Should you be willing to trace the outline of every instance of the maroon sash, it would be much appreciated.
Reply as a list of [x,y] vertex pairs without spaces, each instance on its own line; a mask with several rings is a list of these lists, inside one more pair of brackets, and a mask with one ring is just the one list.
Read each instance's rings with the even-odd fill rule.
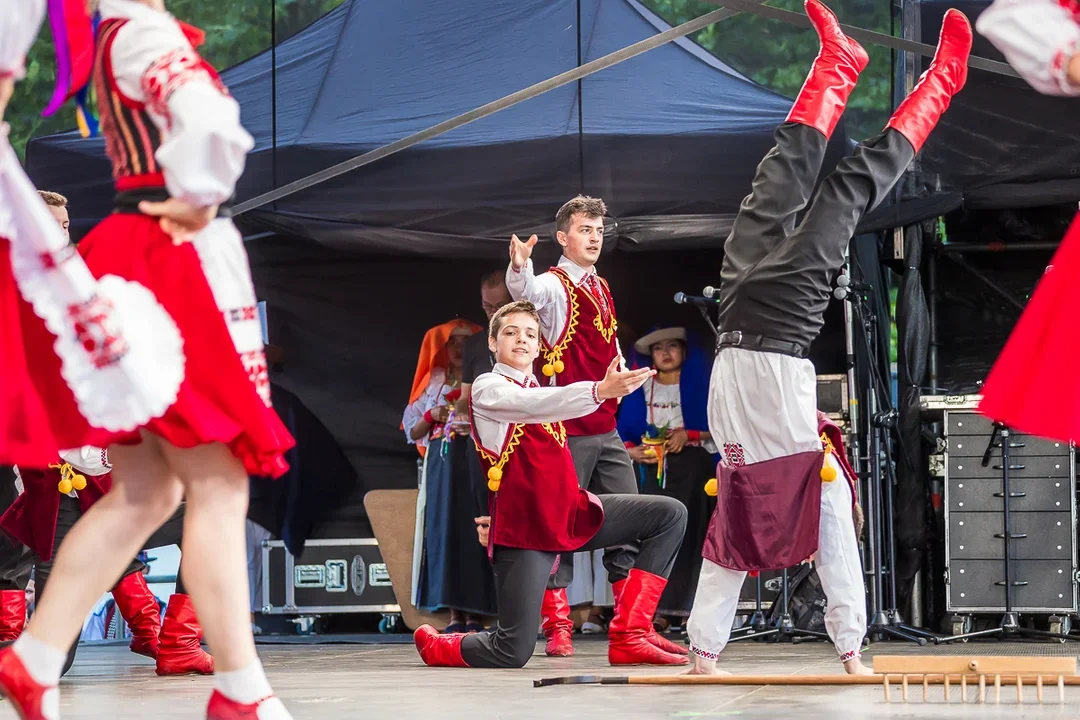
[[784,569],[809,559],[818,549],[822,485],[821,470],[825,456],[821,451],[809,451],[734,468],[721,462],[717,467],[718,501],[710,522],[703,549],[704,558],[729,569],[747,571]]

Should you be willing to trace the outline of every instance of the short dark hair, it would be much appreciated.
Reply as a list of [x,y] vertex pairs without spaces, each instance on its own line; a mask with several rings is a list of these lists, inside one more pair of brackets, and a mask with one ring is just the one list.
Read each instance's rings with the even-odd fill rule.
[[602,199],[582,195],[578,195],[565,203],[556,214],[556,230],[563,232],[568,232],[573,217],[578,214],[588,219],[603,218],[607,213],[607,207]]
[[522,313],[529,315],[540,325],[540,321],[538,313],[534,305],[528,301],[522,300],[509,303],[498,309],[492,317],[489,326],[489,338],[496,338],[505,318],[511,314]]
[[486,272],[481,279],[481,288],[491,287],[497,285],[504,285],[506,281],[506,268],[502,268]]

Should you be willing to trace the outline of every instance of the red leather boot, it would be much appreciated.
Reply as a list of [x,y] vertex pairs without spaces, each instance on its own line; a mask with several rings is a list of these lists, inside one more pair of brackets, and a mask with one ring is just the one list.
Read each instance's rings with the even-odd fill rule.
[[159,635],[161,629],[160,610],[157,599],[149,589],[141,572],[134,572],[126,576],[113,588],[112,592],[117,608],[128,625],[132,633],[130,648],[132,652],[156,659],[158,651]]
[[945,14],[934,59],[913,90],[900,105],[886,126],[898,130],[911,144],[917,154],[941,116],[950,105],[951,98],[963,88],[967,78],[967,64],[973,40],[972,27],[967,17],[959,10],[951,9]]
[[425,624],[419,627],[414,633],[414,643],[422,659],[426,665],[436,667],[469,667],[461,655],[461,644],[466,634],[460,633],[440,634],[433,626]]
[[210,654],[203,650],[200,644],[202,633],[194,608],[189,596],[182,594],[174,594],[170,597],[159,637],[156,671],[157,675],[206,674],[214,674],[214,659]]
[[243,704],[228,698],[216,689],[211,696],[207,709],[207,720],[291,720],[291,716],[277,697],[272,695],[250,704]]
[[24,629],[26,618],[26,599],[25,592],[20,590],[5,590],[0,592],[0,641],[13,641],[18,638]]
[[806,12],[820,39],[821,49],[787,118],[787,122],[794,122],[810,126],[822,132],[827,138],[831,136],[843,113],[849,97],[857,82],[859,75],[869,62],[868,54],[857,42],[844,34],[835,15],[818,0],[805,0]]
[[[673,654],[685,656],[689,656],[689,649],[665,638],[656,631],[654,625],[650,622],[648,629],[647,638],[650,643],[661,650]],[[613,594],[617,605],[627,580],[625,579],[612,584]]]
[[0,650],[0,688],[7,699],[12,705],[22,720],[52,720],[59,717],[59,699],[57,686],[48,687],[39,684],[33,679],[16,653],[10,647]]
[[545,651],[547,656],[560,657],[569,657],[574,655],[574,649],[572,643],[573,622],[570,617],[570,607],[565,588],[547,589],[544,594],[541,613],[543,634],[547,640]]
[[662,650],[649,641],[650,632],[656,634],[651,622],[667,579],[634,567],[626,580],[621,582],[621,587],[616,600],[615,615],[609,627],[609,662],[613,665],[647,664],[660,665],[682,665],[688,662],[687,657]]

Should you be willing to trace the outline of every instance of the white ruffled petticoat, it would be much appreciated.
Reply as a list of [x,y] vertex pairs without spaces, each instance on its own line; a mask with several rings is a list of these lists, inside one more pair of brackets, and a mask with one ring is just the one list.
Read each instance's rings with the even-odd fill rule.
[[183,343],[176,325],[152,293],[143,285],[108,275],[96,281],[74,247],[65,239],[53,216],[22,169],[8,139],[7,124],[0,125],[0,235],[10,240],[12,272],[21,294],[55,337],[54,351],[61,360],[63,379],[72,391],[81,414],[91,426],[111,431],[131,431],[164,414],[175,401],[185,373]]

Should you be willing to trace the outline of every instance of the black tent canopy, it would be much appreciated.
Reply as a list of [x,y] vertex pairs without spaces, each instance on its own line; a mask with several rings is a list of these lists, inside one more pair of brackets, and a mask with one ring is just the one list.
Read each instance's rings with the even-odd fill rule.
[[[712,243],[723,237],[776,125],[783,121],[791,101],[754,83],[685,38],[645,54],[244,216],[240,225],[248,235],[268,231],[349,250],[449,256],[500,253],[510,232],[549,232],[554,208],[580,190],[605,198],[618,222],[620,241],[633,248]],[[257,140],[237,192],[241,201],[398,139],[507,94],[656,34],[669,27],[636,0],[497,0],[479,5],[469,0],[380,2],[350,0],[277,48],[275,69],[269,51],[228,70],[223,76],[242,107],[243,122]],[[65,191],[90,223],[110,208],[110,187],[102,142],[67,133],[31,141],[28,168],[38,185]]]

